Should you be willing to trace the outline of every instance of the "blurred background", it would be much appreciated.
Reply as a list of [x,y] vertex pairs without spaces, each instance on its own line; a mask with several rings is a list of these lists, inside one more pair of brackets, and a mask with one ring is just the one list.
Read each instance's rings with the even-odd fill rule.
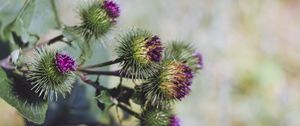
[[[183,40],[190,43],[202,53],[204,58],[204,69],[196,76],[192,87],[192,91],[191,95],[176,105],[176,112],[181,119],[182,126],[300,126],[300,55],[300,0],[175,0],[115,0],[121,7],[121,16],[118,24],[112,34],[117,34],[125,30],[134,27],[139,27],[148,29],[160,35],[164,44],[171,40]],[[78,5],[89,0],[57,0],[57,6],[61,22],[66,25],[72,26],[80,22],[76,12]],[[14,126],[23,125],[23,120],[14,109],[2,100],[0,100],[0,126]],[[116,43],[111,43],[106,45],[111,58],[116,57],[112,51]],[[109,82],[114,82],[115,78],[110,78]]]

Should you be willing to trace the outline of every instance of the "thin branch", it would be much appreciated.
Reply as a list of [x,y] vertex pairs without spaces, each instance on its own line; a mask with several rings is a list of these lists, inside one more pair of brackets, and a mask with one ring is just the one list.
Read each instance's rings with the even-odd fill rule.
[[136,112],[121,104],[117,104],[115,105],[128,113],[132,115],[138,119],[142,120],[142,117],[140,116],[141,115]]
[[101,91],[102,89],[105,90],[109,90],[109,89],[101,85],[100,84],[98,80],[99,78],[98,77],[100,76],[98,76],[96,81],[91,81],[93,80],[87,79],[88,78],[84,75],[79,75],[79,76],[83,82],[84,81],[87,85],[88,84],[93,87],[97,90]]
[[80,69],[86,69],[95,68],[102,67],[115,64],[118,63],[119,63],[124,59],[120,58],[117,58],[117,59],[110,61],[105,62],[98,64],[87,66]]
[[125,75],[120,73],[119,71],[96,71],[81,69],[79,69],[79,71],[90,75],[100,75],[113,76],[122,77],[120,76],[125,77]]
[[63,41],[64,36],[63,35],[59,35],[55,37],[48,41],[47,45],[50,45],[54,43],[59,41]]
[[89,75],[100,75],[109,76],[113,76],[125,78],[134,79],[148,79],[145,77],[136,78],[138,77],[134,75],[135,74],[127,75],[126,74],[119,71],[120,70],[114,71],[102,71],[96,70],[98,71],[93,70],[79,69],[77,70],[80,72],[81,72],[85,73]]
[[55,37],[50,39],[51,40],[43,41],[45,42],[40,42],[40,43],[31,48],[27,48],[22,51],[22,53],[26,53],[35,49],[36,48],[37,48],[47,45],[51,45],[55,43],[61,41],[65,41],[63,40],[64,36],[63,35],[59,35]]

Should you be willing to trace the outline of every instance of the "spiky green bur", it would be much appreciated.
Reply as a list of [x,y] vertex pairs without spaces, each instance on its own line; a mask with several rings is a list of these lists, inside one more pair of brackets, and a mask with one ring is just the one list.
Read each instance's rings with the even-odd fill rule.
[[61,64],[57,64],[58,59],[57,58],[58,54],[57,51],[55,51],[43,48],[38,48],[40,49],[36,49],[34,59],[32,59],[32,61],[29,65],[29,69],[26,75],[27,80],[33,85],[32,90],[33,91],[38,94],[45,99],[49,97],[51,101],[53,98],[57,99],[59,93],[65,97],[66,93],[70,93],[76,78],[75,73],[72,71],[67,71],[61,68]]
[[159,108],[164,108],[169,106],[169,103],[179,100],[181,100],[190,93],[190,86],[192,82],[193,74],[192,69],[190,68],[186,65],[184,63],[172,60],[164,60],[162,64],[162,68],[159,70],[158,75],[150,77],[142,86],[143,91],[145,92],[146,106],[153,106]]
[[135,29],[120,38],[119,43],[121,44],[117,47],[116,51],[119,58],[122,59],[121,65],[122,67],[121,72],[128,76],[131,75],[133,79],[134,78],[146,78],[155,74],[159,68],[159,64],[161,60],[161,53],[163,49],[159,38],[148,31],[146,30],[139,29]]
[[203,66],[202,59],[202,55],[198,52],[197,52],[195,48],[194,48],[190,45],[185,42],[177,41],[172,41],[166,48],[164,52],[165,59],[174,60],[185,63],[186,64],[194,71],[192,72],[197,72],[200,68],[201,70]]
[[142,115],[141,126],[172,126],[172,115],[173,115],[170,110],[165,110],[155,109],[151,108],[151,109],[144,110],[142,113]]
[[115,25],[117,17],[112,17],[110,16],[110,12],[106,10],[105,5],[101,0],[101,2],[97,1],[95,1],[90,4],[80,9],[81,24],[78,28],[79,31],[84,38],[89,41],[90,39],[94,37],[96,39],[97,39],[107,33],[111,28],[111,27]]

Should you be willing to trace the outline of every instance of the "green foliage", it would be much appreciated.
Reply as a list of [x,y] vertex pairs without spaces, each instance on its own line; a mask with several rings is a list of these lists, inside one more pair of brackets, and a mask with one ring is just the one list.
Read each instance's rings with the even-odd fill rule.
[[101,91],[101,94],[95,97],[97,101],[98,100],[100,103],[104,104],[104,110],[106,110],[113,105],[113,101],[112,100],[109,92],[104,90],[105,91]]
[[32,122],[40,124],[44,122],[46,113],[48,107],[48,103],[42,99],[38,99],[40,98],[34,94],[28,86],[30,84],[23,79],[21,79],[21,76],[15,75],[10,79],[8,78],[6,73],[5,72],[1,67],[0,69],[0,97],[6,101],[9,104],[14,107],[20,112],[22,116]]
[[9,40],[12,48],[17,48],[16,44],[17,42],[13,37],[12,33],[14,32],[21,37],[22,43],[34,43],[40,38],[37,36],[41,36],[47,33],[49,29],[59,26],[59,22],[57,22],[57,17],[53,3],[52,5],[53,0],[26,0],[25,2],[22,0],[13,0],[5,1],[1,0],[2,6],[3,11],[0,11],[0,29],[0,38],[3,40]]
[[[100,48],[96,43],[92,42],[104,37],[116,23],[115,17],[110,17],[103,6],[103,1],[96,0],[84,7],[80,8],[79,13],[82,21],[79,26],[65,27],[62,29],[63,33],[58,41],[65,42],[68,46],[64,48],[78,56],[80,60],[78,74],[73,71],[69,72],[61,72],[56,63],[56,55],[58,51],[49,49],[42,44],[36,45],[37,40],[46,33],[49,29],[58,28],[61,26],[57,17],[57,13],[54,0],[29,0],[23,1],[17,0],[5,1],[3,7],[7,11],[1,12],[0,15],[8,19],[0,18],[0,40],[4,40],[9,41],[12,49],[17,48],[21,48],[26,51],[20,51],[21,56],[26,56],[29,52],[36,48],[34,56],[25,62],[21,61],[16,67],[0,69],[0,96],[6,101],[13,106],[28,120],[40,124],[44,122],[45,116],[47,109],[48,99],[57,98],[59,94],[64,96],[72,90],[77,75],[85,82],[93,86],[96,90],[95,95],[92,89],[88,89],[89,97],[96,96],[92,101],[96,101],[98,106],[102,110],[108,110],[111,106],[116,105],[141,120],[141,125],[150,126],[165,126],[169,125],[172,113],[170,110],[172,103],[178,100],[175,95],[178,88],[174,86],[170,79],[179,78],[183,78],[176,83],[187,78],[176,71],[176,66],[168,70],[168,64],[179,61],[182,64],[186,64],[196,70],[198,61],[193,54],[195,50],[190,45],[175,41],[166,48],[164,59],[167,62],[161,62],[161,55],[162,50],[160,38],[146,30],[140,29],[135,29],[120,37],[119,42],[120,44],[116,50],[118,58],[115,62],[108,62],[109,65],[120,62],[121,70],[116,72],[91,71],[102,73],[109,75],[120,76],[121,80],[124,76],[133,80],[140,79],[144,80],[141,85],[137,84],[135,89],[123,86],[121,81],[118,87],[112,88],[105,88],[104,86],[107,82],[107,78],[101,81],[94,81],[100,85],[95,85],[93,79],[87,79],[85,74],[89,74],[83,64],[87,62],[90,63],[97,63],[107,60],[107,51],[110,49]],[[138,114],[130,109],[131,104],[130,100],[134,100],[142,109],[142,113]],[[92,111],[97,115],[102,112],[96,110],[93,102]],[[107,1],[107,8],[114,9],[109,1]],[[161,86],[161,82],[166,82],[166,86]],[[49,42],[44,44],[51,45],[52,38]],[[15,54],[13,60],[17,61],[15,57],[20,56]],[[16,3],[15,9],[10,8]],[[61,66],[65,66],[62,62]]]

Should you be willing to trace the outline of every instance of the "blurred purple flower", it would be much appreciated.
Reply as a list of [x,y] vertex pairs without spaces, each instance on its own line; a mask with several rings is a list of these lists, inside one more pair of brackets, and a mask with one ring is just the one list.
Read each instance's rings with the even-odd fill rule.
[[197,52],[195,52],[194,55],[194,57],[196,57],[198,61],[198,68],[201,69],[203,68],[203,58],[201,53]]
[[180,121],[178,117],[174,115],[170,117],[170,121],[169,126],[180,126]]
[[116,18],[120,16],[120,10],[118,5],[114,2],[109,0],[105,0],[103,3],[103,7],[111,18],[114,20]]

